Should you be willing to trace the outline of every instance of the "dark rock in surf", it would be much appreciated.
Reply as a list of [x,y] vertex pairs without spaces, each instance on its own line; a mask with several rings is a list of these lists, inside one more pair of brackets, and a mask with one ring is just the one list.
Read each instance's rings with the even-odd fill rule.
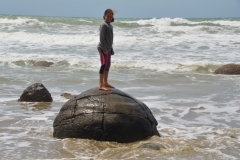
[[65,97],[67,99],[71,99],[76,97],[78,95],[73,95],[69,93],[63,93],[59,96]]
[[223,74],[236,75],[240,74],[240,65],[236,64],[228,64],[224,65],[220,67],[213,72],[216,74]]
[[25,89],[23,93],[20,97],[19,101],[34,102],[52,102],[53,100],[50,93],[49,92],[45,87],[43,84],[39,83],[35,83],[31,85]]
[[160,136],[159,132],[158,132],[156,127],[158,123],[152,114],[150,110],[145,104],[129,95],[117,89],[113,89],[110,91],[102,91],[97,88],[93,88],[82,93],[64,104],[59,113],[55,119],[53,124],[54,130],[53,136],[60,139],[65,138],[75,138],[92,139],[100,141],[113,141],[123,143],[131,142],[147,138],[155,135]]
[[34,63],[33,66],[38,66],[45,67],[49,67],[55,63],[52,62],[42,61],[38,61]]

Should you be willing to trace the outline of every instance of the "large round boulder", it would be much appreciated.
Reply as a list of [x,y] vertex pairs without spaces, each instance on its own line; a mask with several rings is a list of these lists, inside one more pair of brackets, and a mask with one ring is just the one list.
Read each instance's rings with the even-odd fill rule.
[[143,139],[154,135],[161,136],[158,132],[156,127],[158,123],[152,114],[150,110],[145,104],[129,95],[117,89],[111,89],[111,91],[104,91],[97,88],[93,88],[84,92],[72,99],[71,99],[63,105],[59,113],[55,119],[53,124],[54,130],[53,136],[60,139],[65,138],[73,138],[92,139],[100,141],[113,141],[123,143],[131,142]]
[[35,83],[31,85],[25,89],[20,97],[19,101],[34,102],[52,102],[53,100],[50,93],[49,92],[45,87],[43,84],[39,83]]
[[228,64],[224,65],[220,67],[213,72],[216,74],[228,74],[235,75],[240,74],[240,65],[238,64]]

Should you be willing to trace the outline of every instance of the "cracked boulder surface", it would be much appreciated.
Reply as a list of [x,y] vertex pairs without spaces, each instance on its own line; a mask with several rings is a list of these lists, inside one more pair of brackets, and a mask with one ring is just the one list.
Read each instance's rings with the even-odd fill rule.
[[55,119],[53,124],[54,130],[53,136],[60,139],[67,138],[73,138],[92,139],[100,141],[112,141],[116,142],[123,143],[131,142],[147,138],[155,135],[160,136],[159,132],[158,132],[156,127],[158,123],[157,122],[149,108],[145,104],[120,90],[116,89],[111,89],[111,91],[104,91],[97,88],[92,88],[71,99],[63,105],[59,113]]
[[50,93],[49,92],[45,87],[43,84],[39,83],[35,83],[31,85],[25,89],[20,97],[19,101],[34,102],[52,102],[53,100]]
[[240,74],[240,65],[238,64],[228,64],[224,65],[220,67],[213,72],[216,74],[223,74],[236,75]]

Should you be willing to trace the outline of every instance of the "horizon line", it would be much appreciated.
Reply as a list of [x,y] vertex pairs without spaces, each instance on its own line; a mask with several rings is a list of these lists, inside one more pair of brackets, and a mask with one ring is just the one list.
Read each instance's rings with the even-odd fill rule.
[[[164,16],[166,17],[140,17],[141,18],[134,17],[136,18],[130,17],[116,17],[114,18],[125,19],[150,19],[157,18],[155,19],[166,18],[172,18],[172,19],[176,18],[191,19],[217,19],[232,18],[240,18],[240,17],[168,17]],[[67,18],[102,18],[101,16],[99,17],[91,17],[89,16],[90,17],[83,16],[85,17],[75,16],[65,16],[43,15],[35,15],[31,14],[27,15],[21,14],[4,14],[0,13],[1,16],[22,16],[37,17],[54,17],[58,18],[56,17]]]

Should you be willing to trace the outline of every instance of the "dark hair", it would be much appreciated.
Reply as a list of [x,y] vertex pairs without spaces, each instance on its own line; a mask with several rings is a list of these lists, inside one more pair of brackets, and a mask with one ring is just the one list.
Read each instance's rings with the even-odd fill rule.
[[[112,9],[106,9],[104,13],[103,19],[105,19],[105,17],[108,13],[112,13],[114,16],[114,11],[113,13]],[[113,17],[111,22],[114,22],[114,18]]]

